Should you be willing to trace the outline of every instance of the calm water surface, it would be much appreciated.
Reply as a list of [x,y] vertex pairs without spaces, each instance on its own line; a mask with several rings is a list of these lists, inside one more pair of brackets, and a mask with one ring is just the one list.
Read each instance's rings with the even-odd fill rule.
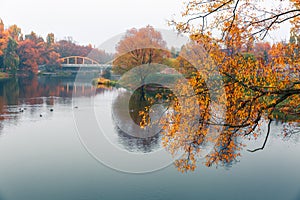
[[[264,150],[256,153],[249,153],[244,149],[238,163],[228,167],[208,168],[200,162],[195,172],[184,174],[179,173],[173,165],[155,172],[137,175],[119,172],[103,165],[92,157],[83,146],[78,136],[73,116],[74,109],[80,110],[85,108],[78,105],[72,105],[72,93],[76,90],[76,101],[83,103],[90,100],[91,96],[99,102],[104,102],[112,96],[118,96],[118,91],[110,89],[97,89],[95,96],[93,87],[88,80],[74,86],[74,78],[57,78],[35,77],[31,78],[19,78],[0,82],[0,200],[54,200],[89,200],[112,199],[144,200],[165,199],[194,199],[213,200],[217,199],[244,200],[300,200],[300,143],[296,137],[284,142],[278,135],[282,126],[274,124],[272,128],[272,136]],[[158,136],[146,141],[127,136],[117,129],[112,129],[110,135],[113,142],[121,148],[129,152],[146,153],[160,148]],[[262,140],[247,142],[249,148],[262,145]],[[110,109],[99,106],[103,116],[111,116]],[[112,120],[110,126],[115,125]]]

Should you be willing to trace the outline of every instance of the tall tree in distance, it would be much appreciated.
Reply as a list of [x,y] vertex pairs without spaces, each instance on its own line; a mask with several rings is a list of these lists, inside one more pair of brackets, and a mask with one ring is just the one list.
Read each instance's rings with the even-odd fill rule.
[[45,43],[43,38],[36,35],[36,33],[32,32],[29,35],[25,35],[25,40],[19,42],[19,44],[17,52],[20,58],[20,70],[23,70],[24,72],[28,71],[33,73],[36,74],[38,73],[38,66],[45,63],[45,56],[41,56],[45,54]]
[[5,58],[3,58],[5,50],[7,46],[8,38],[9,36],[7,31],[4,31],[0,32],[0,68],[4,69],[3,60]]
[[47,47],[50,48],[48,47],[53,47],[53,46],[55,42],[55,37],[53,33],[49,33],[46,38]]
[[4,57],[4,52],[7,46],[9,36],[8,32],[4,29],[4,24],[1,18],[0,20],[0,69],[1,67],[3,71],[4,69],[4,63],[3,65]]
[[116,50],[116,58],[113,63],[113,70],[117,72],[122,74],[134,67],[145,64],[156,63],[161,63],[166,56],[170,56],[162,49],[166,49],[166,42],[164,41],[160,32],[155,30],[152,26],[149,25],[144,28],[138,29],[133,28],[127,31],[125,35],[122,39],[117,45]]
[[3,62],[4,66],[4,70],[10,70],[11,73],[14,74],[16,73],[19,66],[19,57],[16,52],[18,44],[17,43],[14,39],[15,38],[9,37],[8,43],[4,53],[4,60]]
[[[135,85],[140,85],[140,98],[141,102],[145,102],[147,98],[145,88],[146,79],[149,75],[154,73],[160,66],[155,64],[159,64],[163,63],[164,59],[171,56],[169,52],[165,50],[166,48],[166,42],[164,41],[160,32],[155,30],[152,26],[149,25],[144,28],[137,29],[133,28],[127,31],[125,35],[119,42],[116,47],[116,53],[115,58],[113,62],[113,72],[121,74],[127,73],[122,77],[122,81],[119,83],[124,87],[134,89]],[[131,71],[128,73],[125,72]]]
[[8,28],[8,32],[11,38],[12,37],[15,41],[19,41],[21,34],[21,30],[17,25],[13,25]]
[[55,42],[55,37],[53,33],[49,33],[46,38],[46,43],[44,49],[44,53],[43,51],[42,55],[44,58],[44,64],[47,68],[48,70],[53,71],[59,67],[60,67],[59,58],[60,58],[60,54],[55,51],[55,48],[57,44]]

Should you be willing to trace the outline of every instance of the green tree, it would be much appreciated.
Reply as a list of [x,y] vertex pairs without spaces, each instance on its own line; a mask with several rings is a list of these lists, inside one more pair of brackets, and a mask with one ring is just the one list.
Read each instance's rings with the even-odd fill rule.
[[4,53],[4,58],[3,62],[4,66],[4,70],[10,70],[11,72],[11,73],[15,74],[18,68],[19,64],[19,57],[16,52],[18,44],[17,43],[12,37],[9,37],[8,43]]
[[20,38],[21,34],[21,30],[17,25],[13,25],[8,28],[8,32],[10,36],[11,37],[16,41],[18,41]]
[[48,47],[52,47],[55,42],[55,38],[53,33],[49,33],[46,38],[47,47],[50,48]]
[[46,38],[46,43],[43,45],[44,47],[42,54],[44,59],[43,58],[44,63],[49,71],[53,71],[60,66],[59,60],[60,56],[60,54],[55,51],[56,44],[55,43],[55,37],[53,33],[49,33]]
[[4,56],[4,52],[7,46],[8,39],[8,35],[9,36],[7,31],[5,30],[4,29],[4,25],[1,19],[0,20],[0,68],[2,69],[4,68],[3,64]]

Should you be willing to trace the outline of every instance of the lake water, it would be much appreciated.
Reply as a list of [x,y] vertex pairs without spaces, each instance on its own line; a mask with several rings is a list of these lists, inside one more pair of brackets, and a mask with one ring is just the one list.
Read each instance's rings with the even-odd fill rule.
[[[272,134],[264,150],[254,153],[247,152],[246,149],[261,146],[263,138],[253,141],[246,142],[249,146],[242,151],[239,161],[230,167],[206,167],[200,162],[195,172],[181,174],[172,164],[159,170],[149,173],[134,174],[121,172],[108,166],[116,164],[109,161],[99,162],[92,153],[88,151],[89,147],[78,132],[83,127],[89,132],[89,127],[80,125],[80,120],[78,113],[84,113],[92,104],[96,113],[96,121],[106,130],[108,139],[118,148],[126,152],[141,156],[148,155],[161,149],[159,142],[159,136],[148,139],[137,139],[124,134],[117,129],[112,117],[112,99],[118,98],[120,90],[100,88],[96,90],[88,80],[74,86],[74,78],[57,78],[35,77],[31,78],[19,78],[0,82],[0,200],[54,200],[84,200],[117,199],[129,200],[182,199],[194,199],[213,200],[217,199],[270,200],[300,200],[300,144],[297,137],[285,141],[279,135],[282,124],[272,125]],[[109,149],[101,147],[99,150],[102,155],[109,155],[105,159],[112,157],[113,162],[117,162],[118,156],[112,155]],[[135,165],[147,168],[147,161],[139,160],[135,163],[129,159],[128,167]],[[75,89],[77,94],[71,99]],[[126,159],[120,160],[123,164]]]

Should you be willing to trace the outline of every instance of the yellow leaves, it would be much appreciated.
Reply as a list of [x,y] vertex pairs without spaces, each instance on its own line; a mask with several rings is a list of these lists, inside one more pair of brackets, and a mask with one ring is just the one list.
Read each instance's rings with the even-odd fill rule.
[[163,96],[159,93],[158,92],[155,96],[156,99],[161,99],[162,97]]
[[[195,169],[197,157],[206,141],[215,142],[214,150],[206,158],[206,166],[232,163],[240,155],[239,151],[244,146],[238,142],[239,137],[246,135],[251,139],[259,137],[259,132],[262,118],[273,117],[272,113],[275,108],[284,114],[293,111],[299,111],[300,98],[298,94],[292,96],[285,101],[278,104],[279,100],[289,92],[300,88],[300,84],[293,84],[299,82],[300,72],[299,66],[300,60],[299,52],[300,48],[296,41],[290,44],[278,43],[271,45],[265,42],[257,43],[251,33],[266,27],[261,23],[254,23],[261,14],[254,11],[259,1],[242,0],[237,7],[233,23],[232,20],[233,5],[238,1],[231,1],[219,10],[214,19],[210,21],[213,25],[205,27],[208,29],[201,30],[206,25],[200,23],[198,29],[194,29],[185,23],[176,23],[176,29],[183,31],[189,31],[190,37],[194,42],[185,46],[180,54],[184,57],[189,56],[196,62],[190,63],[183,59],[178,59],[178,71],[189,72],[187,84],[178,84],[178,91],[177,98],[170,103],[170,111],[163,123],[163,144],[172,154],[181,150],[185,152],[184,156],[175,163],[178,170],[184,172]],[[226,113],[216,121],[211,120],[212,112],[209,106],[213,100],[210,95],[218,90],[208,91],[205,80],[211,78],[212,70],[217,70],[221,73],[225,92],[223,100],[216,103],[226,106]],[[191,16],[196,11],[203,14],[212,11],[228,1],[224,0],[216,1],[192,1],[187,5],[184,15]],[[207,138],[208,129],[211,124],[218,127],[221,132],[217,138]],[[222,30],[224,38],[214,38],[212,34],[212,27]],[[212,62],[203,62],[205,56],[210,58]],[[213,84],[218,85],[221,81],[216,80]],[[155,99],[163,98],[159,93]],[[275,7],[271,12],[279,12]],[[247,26],[245,20],[253,25]],[[192,88],[193,94],[189,92],[188,88]],[[187,70],[194,67],[198,70]],[[292,0],[297,2],[299,7],[299,0]]]
[[185,32],[189,31],[190,28],[189,24],[184,23],[182,22],[178,22],[180,23],[175,23],[175,26],[178,31]]
[[139,124],[141,128],[145,128],[146,126],[150,124],[150,120],[149,113],[144,111],[139,111],[139,116],[141,116],[141,120],[140,120]]

